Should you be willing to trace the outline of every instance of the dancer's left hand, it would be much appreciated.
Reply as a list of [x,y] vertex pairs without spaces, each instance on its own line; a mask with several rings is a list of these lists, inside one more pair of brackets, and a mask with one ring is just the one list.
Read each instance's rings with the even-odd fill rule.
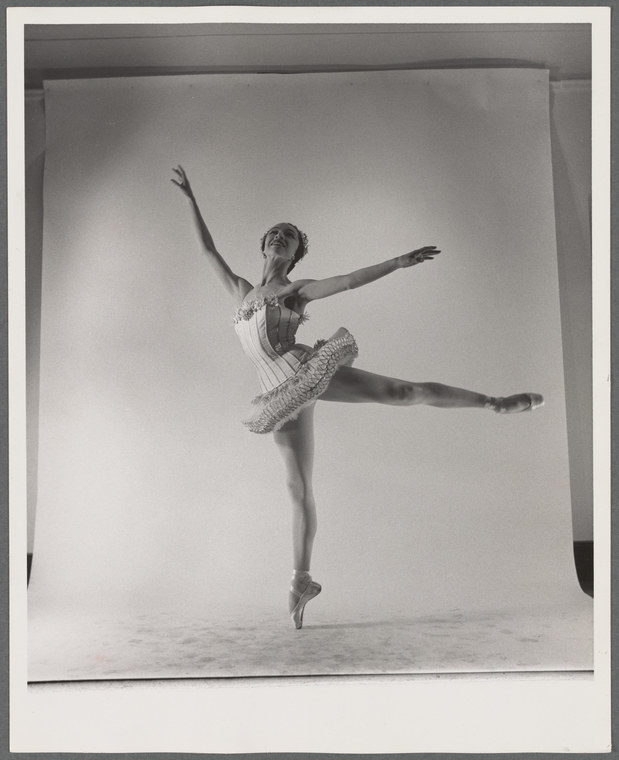
[[436,248],[436,246],[426,246],[397,257],[398,265],[403,268],[422,263],[429,260],[433,260],[434,256],[438,255],[441,251]]

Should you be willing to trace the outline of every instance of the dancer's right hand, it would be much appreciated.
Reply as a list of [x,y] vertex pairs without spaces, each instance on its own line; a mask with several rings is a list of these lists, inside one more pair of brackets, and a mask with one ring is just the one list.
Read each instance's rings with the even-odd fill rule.
[[171,170],[177,175],[178,179],[171,178],[171,182],[180,188],[183,193],[189,198],[192,199],[194,198],[192,189],[188,179],[183,168],[179,165]]

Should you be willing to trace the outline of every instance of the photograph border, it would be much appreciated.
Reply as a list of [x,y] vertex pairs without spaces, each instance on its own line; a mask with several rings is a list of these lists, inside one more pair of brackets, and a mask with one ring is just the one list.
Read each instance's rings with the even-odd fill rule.
[[[26,246],[17,221],[23,218],[23,111],[20,122],[17,103],[23,100],[23,65],[20,79],[17,62],[23,59],[23,25],[27,23],[62,23],[40,19],[74,17],[70,23],[109,23],[110,14],[148,13],[148,24],[178,16],[179,8],[196,22],[221,21],[224,13],[237,22],[286,23],[321,23],[316,17],[332,18],[354,12],[358,23],[395,23],[408,14],[435,19],[431,22],[415,18],[414,23],[438,23],[437,16],[449,17],[449,23],[468,23],[461,17],[479,12],[487,23],[544,23],[540,18],[562,15],[555,23],[592,23],[593,45],[592,103],[595,130],[593,134],[593,321],[596,344],[593,355],[595,452],[594,471],[596,512],[594,525],[596,597],[595,614],[595,672],[592,684],[562,679],[545,682],[543,678],[471,678],[473,697],[463,687],[464,679],[441,677],[411,680],[406,684],[385,681],[375,687],[365,682],[344,691],[310,681],[285,688],[218,689],[217,699],[200,702],[195,687],[187,689],[188,702],[179,708],[180,690],[174,687],[151,716],[153,726],[161,723],[161,716],[172,710],[178,723],[178,747],[159,742],[160,749],[139,749],[131,736],[127,746],[105,752],[337,752],[370,753],[417,752],[405,723],[410,710],[402,711],[402,700],[414,699],[416,714],[424,716],[428,737],[443,736],[446,715],[466,712],[470,722],[463,736],[436,749],[422,748],[422,752],[606,752],[610,745],[610,534],[610,344],[610,166],[610,15],[607,7],[467,6],[400,7],[258,6],[123,6],[92,8],[80,5],[69,8],[15,6],[7,9],[7,102],[8,110],[7,199],[8,203],[7,308],[9,319],[8,367],[10,404],[8,408],[11,467],[8,477],[10,508],[8,570],[12,592],[10,596],[11,649],[10,676],[11,752],[53,751],[96,752],[94,747],[78,747],[87,740],[77,732],[66,750],[37,748],[32,736],[32,722],[44,722],[57,741],[78,725],[82,700],[91,702],[89,709],[105,710],[104,700],[92,690],[88,698],[58,690],[52,704],[30,699],[25,683],[25,658],[19,642],[24,640],[26,615],[25,510],[20,509],[25,491],[25,324],[25,297],[20,262]],[[342,738],[341,725],[334,727],[333,737],[321,737],[322,749],[294,748],[295,737],[278,737],[271,747],[257,726],[231,743],[239,712],[250,711],[258,696],[272,710],[284,710],[291,699],[302,699],[328,715],[345,703],[351,714],[364,709],[368,700],[387,704],[400,720],[401,731],[395,735],[393,721],[380,715],[389,735]],[[200,709],[222,709],[211,725],[218,725],[219,734],[204,750],[196,750],[187,732]],[[547,735],[519,736],[506,742],[504,734],[520,722],[513,705],[524,707],[524,722],[542,708],[548,711]],[[120,720],[118,697],[122,694],[122,710],[135,710],[136,725],[147,728],[140,716],[145,699],[154,710],[157,699],[138,688],[133,706],[127,689],[110,689],[115,702],[107,721]],[[489,728],[488,699],[496,700],[491,714],[495,724],[487,749],[477,743],[474,732]],[[578,705],[585,720],[576,726],[574,710]],[[504,21],[517,15],[528,17],[526,21]],[[354,720],[347,714],[343,724],[354,725]],[[423,697],[418,694],[422,680],[426,688]],[[425,715],[430,706],[436,714]],[[497,750],[497,741],[507,748]],[[452,692],[445,697],[446,684]]]

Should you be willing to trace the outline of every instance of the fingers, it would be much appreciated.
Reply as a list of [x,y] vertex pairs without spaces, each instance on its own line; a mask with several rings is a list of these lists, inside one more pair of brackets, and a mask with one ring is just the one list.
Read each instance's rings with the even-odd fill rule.
[[173,167],[172,170],[178,177],[181,181],[181,183],[185,183],[187,182],[187,178],[185,172],[182,167],[183,166],[178,165],[177,167]]
[[434,257],[442,252],[434,246],[426,246],[412,252],[410,255],[413,260],[417,263],[422,263],[428,260],[433,260]]
[[171,168],[176,177],[177,178],[171,178],[171,182],[183,191],[187,195],[191,193],[190,186],[183,168],[180,164],[175,167]]

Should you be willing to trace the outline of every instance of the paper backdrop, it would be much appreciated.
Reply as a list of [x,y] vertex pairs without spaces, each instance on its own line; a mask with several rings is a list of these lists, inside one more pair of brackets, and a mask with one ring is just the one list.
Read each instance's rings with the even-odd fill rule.
[[510,69],[275,75],[214,75],[55,82],[45,85],[47,136],[41,350],[38,504],[30,609],[42,642],[46,619],[96,612],[117,620],[129,613],[174,609],[212,617],[250,605],[285,612],[286,594],[291,565],[291,518],[282,463],[271,436],[252,435],[240,424],[260,386],[235,339],[231,317],[235,306],[202,257],[186,199],[170,182],[171,167],[182,163],[219,249],[235,272],[256,283],[261,274],[260,236],[273,223],[291,220],[309,235],[311,252],[292,274],[315,279],[347,272],[429,244],[443,250],[435,261],[396,273],[363,288],[309,304],[311,318],[298,335],[307,344],[345,325],[358,339],[360,368],[413,380],[433,380],[501,396],[526,390],[543,393],[548,403],[537,413],[501,417],[484,411],[317,403],[315,489],[319,522],[312,571],[323,584],[322,611],[385,615],[453,609],[510,611],[581,604],[573,560],[548,114],[548,77],[545,71]]

